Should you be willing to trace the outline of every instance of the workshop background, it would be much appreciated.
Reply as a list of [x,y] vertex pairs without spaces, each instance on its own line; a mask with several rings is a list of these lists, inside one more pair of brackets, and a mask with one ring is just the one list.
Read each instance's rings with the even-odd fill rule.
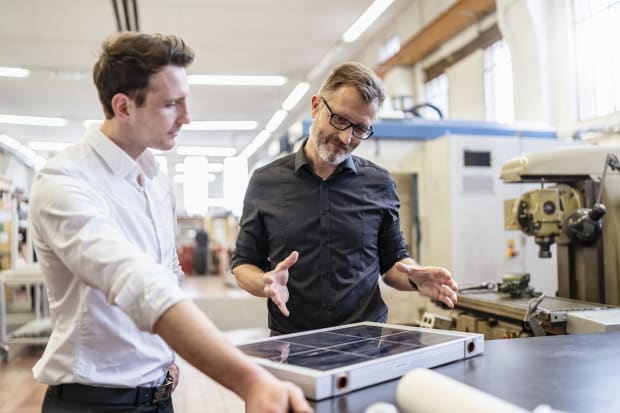
[[[58,151],[80,140],[87,126],[101,121],[102,113],[91,78],[92,65],[106,36],[122,30],[179,34],[197,53],[190,69],[192,124],[184,126],[175,149],[155,155],[174,185],[178,209],[177,247],[186,278],[184,289],[234,342],[266,336],[266,302],[237,289],[229,267],[246,185],[254,169],[295,150],[309,132],[310,100],[332,65],[352,59],[373,67],[385,82],[387,98],[374,127],[375,135],[355,152],[388,169],[396,180],[401,201],[401,228],[412,253],[421,264],[448,267],[462,288],[457,309],[451,311],[425,298],[381,286],[390,311],[389,323],[484,333],[487,340],[545,335],[602,332],[620,329],[620,203],[618,158],[620,154],[620,55],[615,51],[620,32],[620,0],[315,0],[0,0],[0,340],[3,362],[0,366],[0,412],[38,412],[45,387],[33,381],[30,369],[45,345],[49,328],[45,288],[33,258],[27,223],[29,189],[38,168]],[[242,401],[184,364],[183,381],[174,396],[177,412],[212,411],[243,411]],[[209,235],[207,244],[195,242],[201,229]]]

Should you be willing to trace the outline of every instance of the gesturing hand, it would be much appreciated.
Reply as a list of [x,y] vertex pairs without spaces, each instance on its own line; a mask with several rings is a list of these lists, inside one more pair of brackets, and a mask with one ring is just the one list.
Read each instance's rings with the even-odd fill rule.
[[440,267],[409,265],[400,262],[396,264],[396,269],[406,274],[417,286],[420,293],[433,299],[441,301],[446,304],[449,308],[454,308],[454,305],[457,301],[457,296],[458,286],[452,277],[449,271]]
[[264,290],[265,295],[273,301],[287,318],[290,314],[286,305],[289,295],[287,285],[289,274],[288,269],[297,262],[299,255],[298,251],[293,251],[289,256],[279,263],[277,265],[274,270],[266,273],[263,275]]

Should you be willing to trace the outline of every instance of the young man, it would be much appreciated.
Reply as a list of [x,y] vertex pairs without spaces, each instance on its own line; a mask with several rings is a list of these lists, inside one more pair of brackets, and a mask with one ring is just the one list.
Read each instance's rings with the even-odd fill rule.
[[457,285],[447,270],[437,267],[420,266],[410,257],[401,233],[398,213],[399,203],[394,182],[386,170],[362,158],[351,155],[352,151],[373,133],[372,126],[384,97],[383,86],[372,70],[358,63],[350,62],[335,67],[311,100],[312,122],[309,136],[297,153],[284,157],[256,170],[252,177],[246,194],[238,239],[232,261],[233,271],[240,286],[254,295],[268,297],[269,326],[274,334],[295,332],[362,321],[384,322],[387,318],[387,308],[381,297],[378,281],[380,273],[388,285],[400,290],[414,290],[453,307],[456,300]]
[[171,186],[147,148],[167,150],[172,148],[182,126],[191,122],[188,101],[189,90],[185,68],[193,61],[194,53],[182,40],[173,36],[123,33],[106,40],[93,72],[105,116],[102,127],[88,130],[83,141],[52,158],[39,173],[32,187],[30,209],[32,237],[48,288],[53,329],[49,342],[42,357],[33,369],[35,379],[50,385],[43,401],[42,412],[120,411],[125,412],[173,412],[170,394],[178,379],[178,369],[173,366],[175,351],[193,365],[243,398],[249,411],[310,411],[309,406],[297,386],[277,380],[230,345],[201,311],[181,293],[179,286],[182,275],[175,249],[175,204]]

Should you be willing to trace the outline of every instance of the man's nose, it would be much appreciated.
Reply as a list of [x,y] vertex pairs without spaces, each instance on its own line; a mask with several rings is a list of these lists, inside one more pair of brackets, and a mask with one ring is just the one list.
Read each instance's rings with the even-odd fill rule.
[[348,145],[350,144],[352,139],[353,139],[352,131],[353,127],[350,127],[346,129],[339,132],[338,134],[340,141]]
[[191,115],[188,102],[183,104],[184,105],[180,105],[180,108],[178,116],[178,121],[183,124],[189,124],[191,121]]

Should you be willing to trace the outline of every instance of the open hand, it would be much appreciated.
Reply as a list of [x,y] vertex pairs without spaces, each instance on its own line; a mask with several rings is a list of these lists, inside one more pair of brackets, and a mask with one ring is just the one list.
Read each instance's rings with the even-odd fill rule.
[[452,277],[449,271],[440,267],[409,265],[400,262],[396,264],[396,269],[406,274],[417,286],[420,293],[433,299],[441,301],[450,308],[454,308],[454,305],[457,301],[457,296],[458,286]]
[[277,265],[274,270],[268,272],[263,275],[264,291],[265,295],[270,298],[278,307],[284,316],[288,317],[290,313],[286,305],[289,298],[289,294],[287,285],[289,274],[288,269],[297,262],[299,255],[298,251],[293,251],[289,256],[279,263]]

